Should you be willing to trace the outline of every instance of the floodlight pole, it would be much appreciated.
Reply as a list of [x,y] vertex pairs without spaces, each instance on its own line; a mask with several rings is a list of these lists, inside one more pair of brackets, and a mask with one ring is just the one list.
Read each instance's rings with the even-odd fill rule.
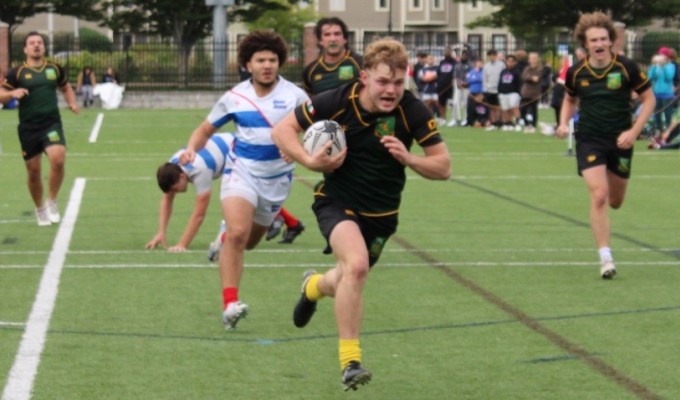
[[388,10],[388,27],[387,25],[388,31],[388,35],[391,36],[392,36],[392,0],[389,0],[388,5],[389,9]]
[[234,5],[234,0],[206,0],[206,6],[213,6],[213,88],[222,88],[226,77],[227,39],[227,29],[226,6]]

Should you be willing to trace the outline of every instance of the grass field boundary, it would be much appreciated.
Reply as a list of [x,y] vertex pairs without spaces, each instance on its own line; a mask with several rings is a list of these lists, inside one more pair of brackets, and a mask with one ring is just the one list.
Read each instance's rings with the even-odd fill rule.
[[37,294],[23,334],[22,339],[3,392],[2,400],[25,400],[30,399],[33,384],[44,347],[50,321],[56,300],[61,273],[79,212],[86,181],[84,178],[76,178],[69,199],[64,215],[58,230],[42,276]]

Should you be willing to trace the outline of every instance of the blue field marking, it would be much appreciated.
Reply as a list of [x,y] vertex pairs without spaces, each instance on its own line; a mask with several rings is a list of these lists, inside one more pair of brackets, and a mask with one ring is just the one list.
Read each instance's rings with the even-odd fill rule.
[[[48,334],[61,335],[82,335],[139,338],[146,339],[162,339],[196,341],[216,341],[248,343],[260,345],[267,345],[316,340],[337,340],[337,335],[334,330],[327,334],[323,334],[278,338],[259,338],[235,337],[233,336],[248,334],[248,330],[242,330],[218,336],[194,336],[159,334],[151,333],[88,331],[62,330],[49,330]],[[362,336],[377,336],[398,334],[473,328],[512,324],[518,324],[519,320],[513,319],[458,323],[413,327],[406,327],[362,332]],[[680,305],[670,306],[590,313],[555,316],[547,316],[532,318],[536,322],[598,318],[621,315],[636,315],[680,311]],[[0,326],[0,331],[23,331],[24,327],[12,325]]]

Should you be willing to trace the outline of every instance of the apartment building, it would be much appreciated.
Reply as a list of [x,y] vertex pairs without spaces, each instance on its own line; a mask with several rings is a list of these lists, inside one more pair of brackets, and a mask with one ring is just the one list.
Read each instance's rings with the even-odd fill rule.
[[353,46],[370,42],[374,37],[389,35],[399,39],[412,51],[421,48],[440,50],[445,46],[466,44],[477,54],[482,54],[491,47],[504,52],[514,39],[507,29],[485,28],[468,29],[465,25],[479,17],[493,12],[494,7],[485,1],[476,1],[465,3],[455,3],[449,0],[315,0],[313,5],[321,16],[337,16],[346,22],[351,33],[350,40]]

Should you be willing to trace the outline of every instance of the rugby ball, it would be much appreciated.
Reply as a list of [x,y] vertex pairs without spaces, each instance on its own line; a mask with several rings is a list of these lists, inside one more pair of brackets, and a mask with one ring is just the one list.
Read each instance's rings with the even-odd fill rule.
[[334,155],[343,150],[346,146],[346,140],[345,133],[341,126],[336,122],[332,120],[322,120],[314,123],[305,131],[303,138],[303,146],[309,155],[313,155],[325,146],[325,144],[329,141],[333,143],[332,147],[328,150],[328,155]]

